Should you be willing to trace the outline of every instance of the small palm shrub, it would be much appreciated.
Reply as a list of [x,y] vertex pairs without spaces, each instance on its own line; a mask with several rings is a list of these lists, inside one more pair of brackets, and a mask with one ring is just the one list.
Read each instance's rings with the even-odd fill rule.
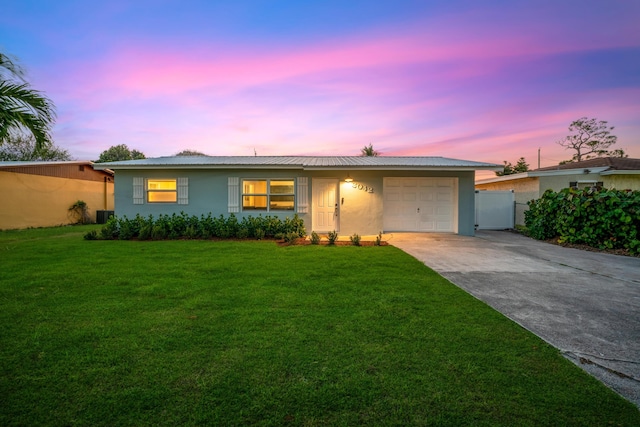
[[98,238],[98,234],[96,230],[92,230],[88,232],[83,236],[85,240],[97,240]]
[[69,212],[74,218],[78,224],[86,224],[91,223],[91,219],[89,215],[88,205],[83,200],[78,200],[72,205],[68,209]]

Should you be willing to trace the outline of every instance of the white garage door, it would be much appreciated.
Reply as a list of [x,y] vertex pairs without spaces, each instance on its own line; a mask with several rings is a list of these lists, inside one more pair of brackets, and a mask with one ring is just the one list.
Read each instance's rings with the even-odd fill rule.
[[383,189],[384,198],[383,223],[385,231],[447,232],[457,232],[457,178],[390,178],[384,178]]

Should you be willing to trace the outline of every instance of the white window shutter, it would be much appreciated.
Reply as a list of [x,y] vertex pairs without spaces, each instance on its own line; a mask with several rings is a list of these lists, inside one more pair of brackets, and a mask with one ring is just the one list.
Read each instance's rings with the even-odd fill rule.
[[133,204],[144,204],[144,178],[140,177],[133,177]]
[[188,177],[177,177],[177,198],[178,204],[183,205],[188,205]]
[[240,177],[228,177],[228,213],[236,213],[240,211]]
[[297,177],[297,186],[296,193],[297,201],[296,199],[297,211],[299,213],[308,213],[309,209],[308,198],[308,177]]

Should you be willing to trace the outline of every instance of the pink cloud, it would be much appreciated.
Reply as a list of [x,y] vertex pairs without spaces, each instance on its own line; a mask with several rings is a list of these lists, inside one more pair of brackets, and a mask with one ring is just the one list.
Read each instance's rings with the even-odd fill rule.
[[[584,44],[562,39],[551,40],[553,34],[514,31],[506,38],[504,26],[492,31],[484,27],[473,37],[461,37],[446,29],[449,22],[433,28],[416,30],[410,29],[393,36],[375,34],[370,38],[361,37],[339,43],[335,42],[301,46],[252,47],[217,44],[187,49],[168,46],[160,48],[156,46],[128,40],[126,45],[118,45],[108,54],[94,63],[77,66],[77,76],[86,88],[119,90],[135,96],[152,97],[181,94],[185,92],[213,88],[226,93],[242,88],[346,70],[386,67],[419,63],[448,63],[447,75],[439,78],[460,79],[493,72],[501,67],[501,61],[517,57],[542,55],[584,49]],[[626,46],[634,44],[633,39],[618,38],[615,42],[608,39],[596,40],[588,46],[592,49],[612,46]],[[482,61],[482,67],[455,66],[456,61]],[[467,19],[471,29],[480,27],[472,20]]]
[[[587,89],[563,95],[555,86],[538,93],[519,80],[554,74],[559,65],[543,60],[548,55],[611,47],[638,46],[638,36],[631,37],[631,17],[616,25],[617,31],[592,34],[587,44],[583,37],[593,31],[552,24],[546,29],[544,11],[538,11],[528,21],[500,19],[470,11],[464,14],[419,22],[406,28],[385,28],[338,40],[337,36],[327,41],[308,43],[238,45],[215,40],[192,47],[150,44],[131,37],[95,58],[65,64],[65,72],[54,71],[42,79],[61,107],[58,133],[79,146],[85,143],[96,154],[114,144],[126,143],[152,156],[172,154],[186,147],[212,154],[251,154],[255,147],[260,154],[355,154],[369,142],[388,155],[438,155],[499,162],[525,156],[530,162],[541,145],[550,158],[568,158],[555,143],[571,121],[583,115],[626,118],[630,135],[638,132],[637,113],[639,93],[625,89]],[[83,132],[66,130],[67,126],[83,126]]]

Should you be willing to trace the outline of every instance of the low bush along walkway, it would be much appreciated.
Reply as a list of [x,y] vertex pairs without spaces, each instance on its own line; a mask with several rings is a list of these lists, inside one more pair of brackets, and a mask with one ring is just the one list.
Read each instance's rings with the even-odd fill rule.
[[442,278],[416,260],[392,246],[376,247],[277,246],[274,242],[247,241],[235,242],[196,240],[152,241],[82,240],[90,226],[1,232],[0,327],[0,425],[575,425],[640,425],[639,410],[559,355],[558,351]]

